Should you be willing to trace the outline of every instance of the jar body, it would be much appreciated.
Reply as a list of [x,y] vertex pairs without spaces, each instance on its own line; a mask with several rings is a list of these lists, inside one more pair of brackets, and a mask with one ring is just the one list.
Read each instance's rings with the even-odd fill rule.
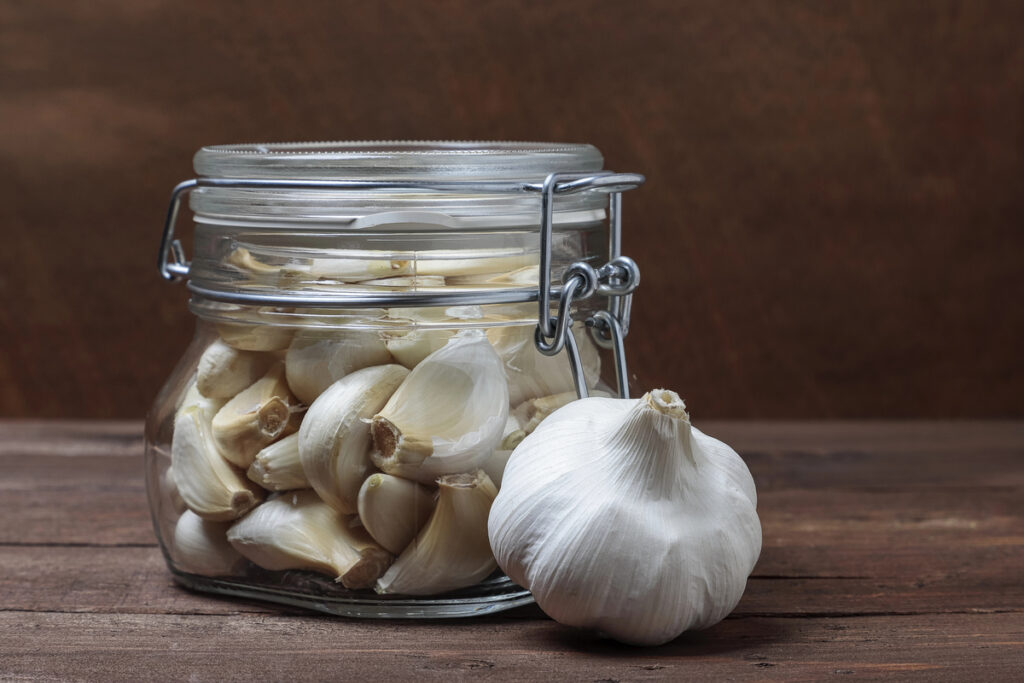
[[[487,539],[487,517],[507,460],[517,444],[584,385],[591,395],[615,395],[609,384],[626,381],[624,365],[605,360],[594,330],[578,322],[569,329],[578,362],[574,373],[567,351],[545,356],[535,345],[539,303],[572,264],[595,271],[617,254],[618,227],[606,193],[573,191],[543,212],[535,192],[550,172],[578,176],[601,171],[601,155],[590,146],[498,143],[320,143],[203,148],[196,157],[196,170],[209,180],[191,195],[196,227],[191,264],[174,258],[189,276],[190,308],[199,317],[195,335],[150,412],[146,428],[147,489],[156,533],[174,580],[193,589],[278,602],[346,616],[415,618],[485,614],[533,601],[498,570]],[[611,300],[596,296],[549,309],[561,322],[592,320]],[[316,182],[352,180],[345,186],[318,186]]]
[[[425,617],[478,615],[531,602],[530,596],[496,570],[486,538],[486,515],[512,448],[554,409],[575,398],[572,375],[564,355],[544,356],[533,345],[534,325],[478,306],[455,309],[323,311],[300,326],[256,322],[263,314],[257,309],[234,310],[235,322],[200,320],[193,340],[154,405],[146,425],[147,486],[156,532],[170,569],[178,583],[204,591],[270,600],[348,616]],[[601,355],[586,329],[579,325],[574,333],[592,392],[612,395],[601,375]],[[396,444],[383,443],[393,432],[372,423],[382,413],[405,440],[426,440],[434,451],[423,458],[423,449],[394,453]]]

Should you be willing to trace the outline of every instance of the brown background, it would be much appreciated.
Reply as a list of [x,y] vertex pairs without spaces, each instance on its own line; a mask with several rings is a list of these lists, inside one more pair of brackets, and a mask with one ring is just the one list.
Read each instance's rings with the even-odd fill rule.
[[645,382],[679,389],[699,417],[1022,416],[1024,304],[1024,4],[1017,2],[484,2],[252,2],[90,1],[0,2],[0,292],[0,416],[141,417],[193,331],[184,288],[161,283],[153,267],[161,219],[172,184],[191,175],[190,156],[202,144],[266,140],[359,138],[483,138],[588,141],[603,149],[609,168],[647,173],[649,184],[625,198],[626,249],[644,268],[630,343],[632,365]]

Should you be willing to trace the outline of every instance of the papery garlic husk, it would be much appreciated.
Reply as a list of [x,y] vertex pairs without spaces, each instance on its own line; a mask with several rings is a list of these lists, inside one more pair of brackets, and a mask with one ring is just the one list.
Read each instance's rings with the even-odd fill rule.
[[174,530],[172,553],[176,567],[187,572],[209,576],[233,575],[241,569],[246,559],[227,541],[226,534],[231,522],[217,522],[203,519],[187,509],[178,520]]
[[188,390],[175,418],[171,449],[172,468],[177,489],[186,506],[204,519],[219,521],[232,520],[244,514],[263,499],[263,490],[245,478],[243,473],[223,458],[211,433],[211,421],[224,402],[219,399],[209,399],[201,396],[193,383]]
[[297,432],[284,437],[260,450],[256,455],[247,472],[248,478],[265,489],[275,491],[310,488],[299,455]]
[[311,404],[329,385],[355,370],[391,362],[391,355],[379,333],[371,330],[317,331],[311,329],[297,332],[288,350],[285,363],[288,384],[292,391],[303,403]]
[[[451,338],[459,331],[458,324],[465,321],[482,319],[483,315],[482,309],[478,306],[459,306],[442,309],[438,308],[389,308],[387,316],[389,320],[407,321],[414,325],[425,325],[421,328],[405,331],[385,333],[387,349],[396,360],[406,367],[412,369],[430,354],[444,347]],[[452,322],[452,327],[433,327],[429,325],[443,325]]]
[[[557,410],[567,404],[578,399],[578,394],[574,390],[552,395],[529,399],[518,405],[512,412],[525,436],[533,432],[541,422]],[[609,397],[609,393],[599,390],[594,390],[590,392],[590,397]]]
[[347,375],[333,384],[312,403],[304,418],[298,434],[299,457],[307,479],[323,500],[338,511],[348,514],[355,513],[360,486],[374,468],[370,459],[371,439],[369,419],[384,406],[410,372],[396,363],[362,369]]
[[380,545],[397,556],[406,548],[426,522],[434,507],[434,491],[415,482],[382,473],[371,474],[363,483],[358,494],[358,509],[359,517],[365,529]]
[[[529,399],[575,391],[575,386],[566,350],[553,356],[545,356],[535,347],[534,336],[535,326],[516,325],[492,327],[487,330],[487,336],[502,359],[508,379],[510,402],[516,406]],[[591,388],[597,385],[600,378],[601,362],[598,349],[585,329],[572,331],[576,340],[587,386]]]
[[500,443],[508,418],[508,391],[501,361],[480,330],[464,330],[451,339],[443,348],[431,354],[415,367],[383,408],[371,419],[374,447],[371,456],[375,465],[385,472],[430,485],[441,475],[476,470]]
[[563,624],[595,629],[625,643],[655,646],[673,639],[685,630],[709,627],[722,619],[737,605],[761,548],[761,530],[756,511],[756,494],[751,476],[741,458],[726,445],[692,428],[683,403],[674,392],[656,389],[637,400],[590,398],[573,402],[554,413],[515,449],[504,472],[503,484],[491,510],[488,535],[499,565],[513,581],[529,589],[544,612]]
[[393,556],[375,542],[358,523],[357,517],[343,515],[324,503],[312,490],[301,490],[281,494],[258,507],[228,530],[227,539],[237,551],[262,568],[274,571],[293,569],[307,569],[337,577],[336,581],[351,589],[370,588],[388,566]]
[[222,455],[232,463],[244,469],[248,468],[259,451],[280,437],[294,431],[299,420],[297,399],[291,393],[285,380],[283,364],[277,363],[261,378],[228,401],[217,413],[211,422],[212,434]]
[[202,395],[211,398],[229,399],[252,384],[266,373],[275,360],[271,354],[249,351],[243,351],[229,345],[218,338],[204,351],[198,362],[196,380],[196,386]]
[[487,538],[487,519],[497,489],[484,472],[478,471],[472,474],[459,474],[440,477],[437,482],[439,488],[436,506],[427,523],[376,584],[376,592],[412,595],[429,595],[446,592],[473,585],[484,579],[494,571],[496,566]]

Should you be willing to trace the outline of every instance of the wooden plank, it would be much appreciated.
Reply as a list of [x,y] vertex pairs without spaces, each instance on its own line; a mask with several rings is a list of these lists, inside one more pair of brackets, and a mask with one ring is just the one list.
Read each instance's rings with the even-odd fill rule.
[[1019,676],[1024,660],[1024,614],[935,615],[925,622],[916,617],[887,616],[846,619],[730,619],[704,632],[688,634],[660,648],[643,649],[627,647],[543,620],[510,621],[495,618],[437,623],[385,622],[260,615],[189,616],[171,615],[116,615],[0,612],[0,673],[19,680],[78,679],[120,680],[128,672],[159,672],[159,678],[197,681],[415,678],[422,681],[469,678],[532,680],[744,679],[819,680],[841,675],[948,681],[1009,679]]
[[[74,611],[108,613],[222,614],[295,612],[287,608],[191,592],[174,585],[161,554],[156,548],[116,547],[9,546],[0,548],[0,610],[37,611]],[[754,573],[735,615],[832,615],[914,613],[968,613],[982,611],[1024,611],[1024,585],[1018,573],[1024,564],[1024,553],[1017,549],[1012,553],[992,556],[974,566],[965,567],[960,564],[933,565],[916,573],[872,577],[852,576],[785,576]],[[919,562],[926,565],[931,558],[919,557]]]

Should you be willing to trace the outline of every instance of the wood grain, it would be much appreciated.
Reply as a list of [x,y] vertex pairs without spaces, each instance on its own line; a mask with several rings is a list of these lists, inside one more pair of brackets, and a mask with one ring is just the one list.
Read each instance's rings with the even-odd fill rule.
[[169,188],[191,174],[190,155],[202,144],[264,140],[360,138],[487,138],[589,141],[603,149],[610,168],[647,173],[650,182],[625,200],[626,249],[644,268],[628,347],[639,386],[668,385],[682,392],[699,415],[710,417],[1022,417],[1024,307],[1023,230],[1024,5],[1006,0],[957,1],[713,3],[675,0],[526,2],[270,1],[244,8],[229,3],[110,0],[85,4],[41,0],[0,5],[0,221],[6,238],[0,257],[0,416],[141,418],[189,339],[193,327],[184,290],[158,281],[153,263]]
[[757,482],[765,545],[741,603],[726,621],[658,648],[630,648],[552,623],[535,605],[480,619],[447,621],[369,621],[329,618],[292,608],[193,593],[174,585],[153,536],[142,486],[140,423],[0,421],[0,496],[5,503],[0,518],[0,678],[23,680],[117,680],[147,671],[162,679],[214,680],[364,678],[571,680],[710,679],[819,680],[834,677],[937,681],[1014,680],[1024,666],[1024,584],[1019,577],[1024,561],[1024,422],[703,423],[699,426],[737,446]]

